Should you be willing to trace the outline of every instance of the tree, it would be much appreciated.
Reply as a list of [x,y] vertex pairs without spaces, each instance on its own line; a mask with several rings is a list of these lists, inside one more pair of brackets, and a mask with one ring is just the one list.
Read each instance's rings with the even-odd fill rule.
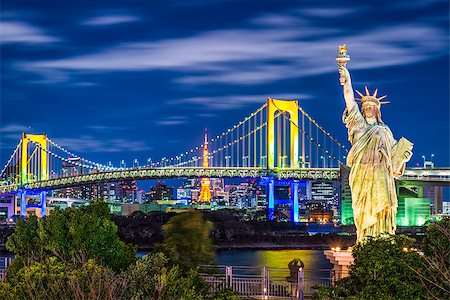
[[424,270],[419,269],[419,270],[411,266],[411,268],[416,274],[422,287],[430,299],[450,299],[450,218],[447,217],[428,226],[426,235],[423,241],[421,249],[423,253],[421,257],[424,265]]
[[62,211],[57,209],[51,212],[46,218],[38,219],[34,217],[30,217],[17,223],[15,231],[9,238],[6,245],[9,250],[19,256],[39,261],[51,256],[55,256],[63,263],[77,262],[82,263],[90,258],[117,271],[124,268],[135,260],[136,249],[131,245],[127,245],[119,239],[116,225],[111,221],[106,203],[101,200],[79,208],[68,208]]
[[183,270],[194,268],[200,264],[210,264],[214,262],[214,254],[212,242],[210,236],[213,226],[211,222],[205,220],[200,212],[191,210],[180,214],[170,219],[163,227],[165,238],[161,248],[175,264],[179,264]]
[[390,299],[394,300],[424,299],[426,298],[422,289],[415,276],[415,272],[409,267],[412,267],[417,270],[421,270],[423,266],[419,255],[416,251],[412,251],[414,240],[403,235],[369,238],[366,242],[357,244],[353,251],[354,263],[350,266],[349,276],[337,282],[334,287],[325,288],[321,288],[316,296],[319,299]]

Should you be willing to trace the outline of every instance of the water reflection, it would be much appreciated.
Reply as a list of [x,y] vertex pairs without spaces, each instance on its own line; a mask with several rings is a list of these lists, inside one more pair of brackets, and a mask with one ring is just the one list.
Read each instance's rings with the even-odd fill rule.
[[302,260],[305,266],[304,270],[305,274],[305,279],[314,279],[329,278],[330,270],[332,267],[331,263],[327,260],[321,250],[227,250],[217,252],[217,262],[219,265],[240,266],[250,266],[259,268],[266,267],[270,269],[283,269],[285,270],[284,274],[289,275],[288,265],[291,260],[298,258]]

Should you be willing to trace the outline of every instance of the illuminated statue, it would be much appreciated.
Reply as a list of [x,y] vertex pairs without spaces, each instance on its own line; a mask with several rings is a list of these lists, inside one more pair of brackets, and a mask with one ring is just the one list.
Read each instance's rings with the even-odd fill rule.
[[352,147],[348,154],[347,165],[351,167],[349,181],[352,194],[352,205],[357,233],[357,242],[362,242],[369,236],[377,237],[384,233],[395,234],[396,226],[396,218],[398,203],[394,178],[402,175],[406,164],[411,158],[413,144],[403,137],[397,142],[393,137],[391,130],[382,122],[380,106],[390,102],[380,102],[385,96],[377,98],[377,89],[371,96],[366,86],[364,95],[357,90],[361,104],[361,110],[355,100],[350,75],[345,65],[349,58],[345,48],[340,51],[345,50],[345,63],[340,63],[339,58],[343,56],[341,51],[337,59],[340,64],[339,70],[341,83],[346,104],[346,108],[343,114],[343,121],[348,129],[348,137]]

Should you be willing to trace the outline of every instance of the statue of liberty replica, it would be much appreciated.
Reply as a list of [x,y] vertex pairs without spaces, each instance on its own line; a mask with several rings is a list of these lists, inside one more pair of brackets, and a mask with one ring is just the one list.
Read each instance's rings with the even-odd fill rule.
[[343,87],[343,91],[346,107],[343,114],[343,121],[348,130],[348,137],[352,146],[347,157],[347,165],[351,168],[349,180],[352,196],[352,205],[357,233],[357,242],[364,242],[368,236],[377,237],[384,234],[395,234],[396,226],[396,218],[398,203],[395,184],[395,178],[402,175],[406,164],[411,158],[413,144],[404,138],[396,142],[390,129],[381,119],[381,105],[389,103],[380,101],[387,96],[377,97],[377,88],[371,95],[367,87],[365,87],[365,94],[356,91],[360,98],[355,98],[361,103],[361,110],[355,100],[350,74],[345,65],[350,59],[345,45],[340,45],[339,54],[336,59],[339,64],[340,82]]

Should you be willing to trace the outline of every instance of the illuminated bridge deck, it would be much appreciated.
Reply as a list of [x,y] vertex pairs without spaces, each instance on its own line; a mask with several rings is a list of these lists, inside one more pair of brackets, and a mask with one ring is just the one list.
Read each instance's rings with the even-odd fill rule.
[[[42,189],[50,190],[75,186],[88,185],[103,182],[113,182],[121,180],[141,180],[171,178],[201,178],[205,177],[214,178],[260,178],[268,176],[272,176],[278,179],[321,180],[330,180],[334,181],[340,179],[340,170],[337,168],[308,168],[294,169],[290,168],[269,170],[260,168],[241,168],[211,167],[207,168],[197,167],[168,167],[164,168],[143,168],[87,174],[83,175],[66,177],[28,183],[24,186],[13,185],[0,185],[0,192],[9,192],[16,191],[20,188],[24,188],[33,190]],[[405,171],[403,176],[399,178],[399,181],[407,183],[413,183],[450,186],[450,169],[432,169],[412,168]]]

